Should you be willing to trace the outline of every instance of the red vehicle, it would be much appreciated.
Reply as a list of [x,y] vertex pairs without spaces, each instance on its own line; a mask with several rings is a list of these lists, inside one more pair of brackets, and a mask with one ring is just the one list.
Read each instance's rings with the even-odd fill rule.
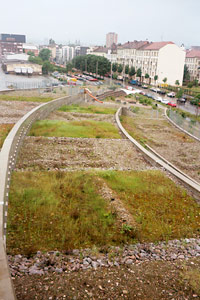
[[168,105],[173,106],[171,107],[176,107],[177,106],[176,103],[169,102]]

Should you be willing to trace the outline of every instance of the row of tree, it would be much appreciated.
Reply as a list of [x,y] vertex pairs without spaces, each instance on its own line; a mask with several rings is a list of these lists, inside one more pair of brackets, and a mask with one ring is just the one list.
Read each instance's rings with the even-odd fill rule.
[[53,64],[51,62],[50,64],[51,51],[48,49],[43,49],[39,52],[39,56],[35,56],[35,54],[34,53],[30,51],[27,53],[29,56],[29,61],[37,64],[42,65],[42,73],[44,74],[48,74],[49,72],[53,72],[54,70],[55,69]]

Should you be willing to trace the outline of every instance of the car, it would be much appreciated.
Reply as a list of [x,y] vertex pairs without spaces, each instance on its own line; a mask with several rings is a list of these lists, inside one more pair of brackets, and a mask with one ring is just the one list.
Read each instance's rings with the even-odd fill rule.
[[158,96],[155,96],[154,99],[155,100],[159,102],[162,102],[163,98],[162,100],[162,97]]
[[153,97],[152,94],[148,93],[145,95],[149,98],[152,98]]
[[162,103],[167,105],[169,102],[169,100],[167,99],[162,99],[161,102]]
[[146,85],[142,85],[143,90],[144,89],[147,89],[149,87]]
[[162,90],[158,91],[159,94],[165,95],[166,93],[166,91]]
[[176,103],[168,102],[168,105],[172,107],[176,107],[177,106]]
[[175,97],[175,93],[173,92],[171,92],[166,95],[169,97],[174,98]]
[[145,96],[147,94],[143,91],[141,91],[140,94]]
[[184,104],[186,103],[186,99],[184,98],[178,98],[177,101],[181,103],[185,103]]

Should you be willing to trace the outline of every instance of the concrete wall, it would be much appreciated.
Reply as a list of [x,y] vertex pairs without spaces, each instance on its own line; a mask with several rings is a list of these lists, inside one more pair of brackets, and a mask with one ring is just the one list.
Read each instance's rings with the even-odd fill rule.
[[3,146],[0,153],[0,300],[14,300],[15,296],[10,276],[5,247],[6,243],[7,212],[8,206],[8,202],[10,182],[12,170],[14,169],[18,153],[24,138],[29,130],[33,122],[37,120],[43,119],[48,116],[48,114],[61,106],[65,104],[78,103],[83,102],[83,95],[74,95],[76,96],[66,97],[60,98],[47,103],[42,104],[29,112],[23,117],[18,121],[12,129],[4,142]]
[[11,73],[15,73],[15,68],[31,68],[33,69],[33,73],[36,74],[42,74],[42,66],[37,64],[33,64],[27,63],[29,64],[23,63],[24,64],[14,63],[8,63],[10,64],[6,64],[6,68],[7,72]]
[[183,79],[184,68],[185,60],[185,52],[186,51],[174,44],[168,44],[159,50],[158,58],[157,71],[158,79],[158,83],[162,84],[164,82],[162,81],[166,76],[167,80],[166,84],[175,85],[175,80],[179,80],[180,85],[182,85]]

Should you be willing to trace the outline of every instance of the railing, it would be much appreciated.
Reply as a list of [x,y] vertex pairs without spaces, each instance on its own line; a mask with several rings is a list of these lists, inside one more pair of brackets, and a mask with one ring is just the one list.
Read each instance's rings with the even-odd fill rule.
[[186,118],[182,116],[178,113],[175,112],[177,111],[169,110],[167,112],[168,119],[172,121],[174,125],[175,125],[186,133],[190,135],[200,141],[200,124],[198,121],[194,121],[186,117]]

